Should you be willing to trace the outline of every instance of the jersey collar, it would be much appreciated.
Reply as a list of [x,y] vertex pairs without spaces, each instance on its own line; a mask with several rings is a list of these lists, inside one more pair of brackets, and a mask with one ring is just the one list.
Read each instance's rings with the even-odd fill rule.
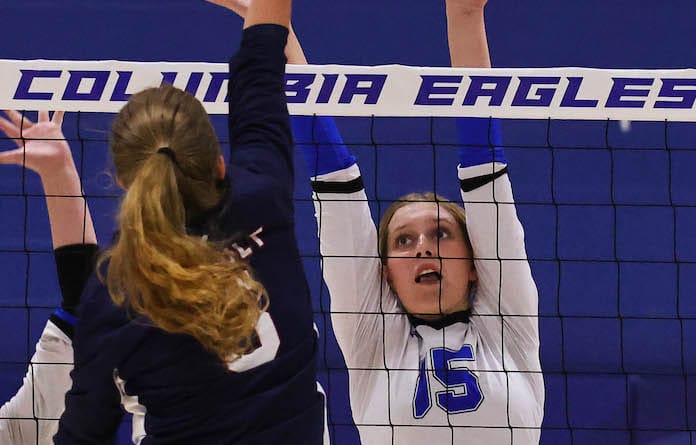
[[425,320],[409,314],[408,317],[411,323],[414,328],[420,325],[425,325],[437,330],[443,329],[444,327],[449,326],[458,322],[469,323],[471,314],[471,309],[448,314],[437,320]]

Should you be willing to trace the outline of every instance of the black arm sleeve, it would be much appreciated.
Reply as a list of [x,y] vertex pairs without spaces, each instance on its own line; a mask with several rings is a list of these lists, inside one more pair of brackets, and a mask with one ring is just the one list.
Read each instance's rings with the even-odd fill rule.
[[[87,281],[94,270],[97,257],[99,252],[99,247],[95,244],[76,244],[64,246],[54,250],[54,254],[58,277],[62,298],[60,307],[70,314],[75,315],[77,306]],[[73,332],[73,325],[56,314],[53,314],[49,319],[55,324],[69,337],[72,338]]]
[[97,256],[99,252],[98,244],[76,244],[61,247],[55,250],[54,253],[60,287],[62,295],[61,307],[74,315],[76,306],[79,304],[80,298],[87,280],[94,270]]
[[288,180],[292,178],[292,154],[293,144],[288,113],[284,79],[286,58],[284,52],[289,29],[279,25],[269,24],[262,24],[250,27],[244,30],[239,51],[230,61],[229,102],[229,130],[231,150],[231,163],[244,165],[248,169],[281,179]]

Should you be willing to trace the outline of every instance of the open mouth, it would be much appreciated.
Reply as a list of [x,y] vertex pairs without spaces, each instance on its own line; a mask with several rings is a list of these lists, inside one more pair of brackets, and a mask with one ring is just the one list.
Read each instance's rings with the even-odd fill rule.
[[441,274],[433,269],[426,269],[421,272],[415,279],[415,283],[438,283],[441,279]]

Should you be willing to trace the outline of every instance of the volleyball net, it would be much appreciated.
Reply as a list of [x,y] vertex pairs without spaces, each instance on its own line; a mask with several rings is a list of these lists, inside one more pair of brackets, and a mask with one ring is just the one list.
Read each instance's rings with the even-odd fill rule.
[[[503,143],[519,218],[524,228],[527,256],[539,294],[538,314],[541,364],[546,396],[541,444],[582,444],[691,443],[696,423],[696,209],[696,182],[691,168],[696,160],[696,70],[482,69],[419,68],[396,66],[364,67],[329,65],[288,67],[286,87],[291,115],[333,116],[345,144],[358,160],[369,202],[376,220],[392,202],[411,191],[434,191],[459,203],[457,117],[501,119]],[[66,111],[64,132],[69,139],[102,245],[110,241],[119,193],[108,170],[108,132],[111,120],[132,93],[167,81],[197,96],[209,112],[226,151],[227,68],[225,64],[46,61],[5,61],[0,61],[0,109]],[[0,165],[0,403],[8,399],[20,385],[37,338],[59,298],[44,199],[38,177],[22,169]],[[297,232],[320,332],[320,377],[329,397],[329,424],[336,444],[358,443],[358,434],[348,404],[347,369],[331,329],[330,295],[322,281],[322,263],[307,169],[297,154],[296,194]],[[401,425],[388,414],[386,424],[392,431]],[[327,144],[330,140],[298,140],[297,144]],[[13,148],[14,142],[0,139],[0,150]],[[443,428],[456,428],[449,417]]]

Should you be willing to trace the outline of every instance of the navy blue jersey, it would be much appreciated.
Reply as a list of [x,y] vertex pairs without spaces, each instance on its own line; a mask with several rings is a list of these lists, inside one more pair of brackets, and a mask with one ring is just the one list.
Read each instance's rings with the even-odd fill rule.
[[133,441],[142,444],[321,444],[323,439],[324,400],[316,388],[316,337],[313,326],[309,293],[294,234],[292,141],[283,86],[287,29],[276,25],[259,25],[245,29],[239,53],[230,61],[230,139],[232,154],[226,179],[228,191],[223,201],[201,221],[190,228],[192,233],[234,240],[232,247],[251,263],[256,277],[267,288],[270,304],[257,325],[258,349],[227,366],[192,337],[167,333],[112,303],[106,287],[94,276],[88,281],[78,314],[80,320],[75,333],[75,368],[72,374],[73,386],[66,397],[66,407],[55,440],[56,444],[111,444],[123,413],[122,406],[134,414]]

